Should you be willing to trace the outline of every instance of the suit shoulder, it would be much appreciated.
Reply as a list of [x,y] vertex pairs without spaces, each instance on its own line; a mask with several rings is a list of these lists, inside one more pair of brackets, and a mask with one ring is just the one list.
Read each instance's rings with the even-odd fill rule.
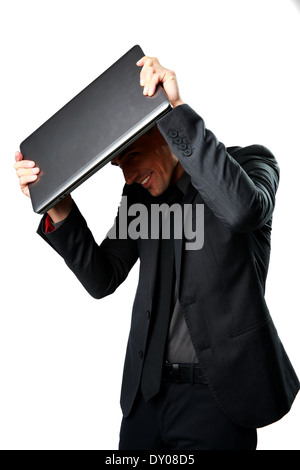
[[279,175],[279,166],[277,161],[273,153],[266,147],[263,145],[255,144],[244,147],[228,147],[227,152],[242,166],[246,165],[251,162],[255,165],[260,163],[258,162],[273,168]]
[[242,146],[229,147],[228,146],[227,151],[232,157],[237,158],[244,156],[259,157],[267,157],[275,159],[274,154],[266,147],[262,145],[258,144],[248,145],[250,146],[240,147]]

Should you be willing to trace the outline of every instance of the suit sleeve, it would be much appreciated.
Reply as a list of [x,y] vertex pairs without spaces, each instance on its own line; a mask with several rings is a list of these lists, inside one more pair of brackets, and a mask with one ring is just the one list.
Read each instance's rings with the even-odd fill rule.
[[237,150],[230,154],[224,145],[217,140],[213,133],[206,128],[203,119],[187,105],[182,105],[177,107],[158,121],[158,128],[173,152],[177,157],[185,170],[191,177],[192,184],[198,191],[209,208],[223,223],[229,230],[239,232],[253,231],[262,227],[272,216],[275,203],[275,196],[279,181],[279,170],[277,162],[271,152],[263,146],[256,145]]
[[[46,235],[44,229],[45,215],[42,219],[38,228],[37,232],[63,259],[92,297],[99,299],[113,293],[117,288],[126,278],[130,270],[138,258],[137,245],[135,241],[129,238],[120,240],[115,237],[110,238],[106,237],[104,241],[99,246],[96,242],[83,217],[74,201],[71,212],[60,227]],[[118,215],[115,222],[117,223]]]

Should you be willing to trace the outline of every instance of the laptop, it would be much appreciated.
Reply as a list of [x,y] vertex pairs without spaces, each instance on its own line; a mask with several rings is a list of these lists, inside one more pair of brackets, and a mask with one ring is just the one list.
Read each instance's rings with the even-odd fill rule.
[[64,106],[21,143],[20,149],[24,159],[33,160],[41,170],[37,180],[29,185],[30,193],[33,209],[36,213],[43,214],[116,156],[152,127],[160,117],[173,109],[160,84],[152,97],[144,96],[139,77],[141,68],[136,65],[137,61],[145,55],[140,46],[136,45]]

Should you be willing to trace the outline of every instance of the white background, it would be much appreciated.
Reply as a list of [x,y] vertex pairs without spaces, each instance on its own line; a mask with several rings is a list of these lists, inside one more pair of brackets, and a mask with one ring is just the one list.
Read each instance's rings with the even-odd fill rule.
[[[270,148],[278,159],[281,169],[281,181],[274,218],[271,260],[266,295],[271,314],[295,369],[300,373],[299,336],[299,217],[299,86],[300,2],[295,0],[164,0],[160,2],[69,0],[33,1],[12,0],[0,3],[1,67],[1,153],[2,171],[1,198],[1,274],[0,359],[0,449],[117,449],[120,419],[119,397],[123,363],[138,272],[138,264],[116,294],[100,301],[93,300],[59,258],[35,232],[40,217],[32,212],[30,200],[21,194],[13,166],[15,153],[21,141],[135,44],[139,43],[147,55],[157,56],[163,65],[176,70],[182,96],[204,119],[208,128],[227,146],[260,143]],[[75,191],[73,196],[87,220],[97,241],[101,242],[114,219],[123,184],[121,172],[108,165]],[[280,421],[259,431],[259,450],[300,450],[299,431],[300,403],[297,398],[291,412]]]

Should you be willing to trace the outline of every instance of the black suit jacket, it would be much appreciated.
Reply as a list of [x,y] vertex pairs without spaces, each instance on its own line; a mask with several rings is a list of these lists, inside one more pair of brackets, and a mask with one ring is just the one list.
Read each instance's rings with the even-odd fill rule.
[[[269,150],[262,146],[225,148],[205,126],[204,121],[186,104],[174,109],[158,122],[158,128],[186,171],[191,177],[191,185],[183,203],[192,204],[194,212],[197,204],[204,204],[204,247],[198,251],[184,249],[184,240],[175,240],[175,252],[179,299],[197,356],[213,396],[227,416],[241,426],[257,428],[272,423],[288,412],[299,389],[299,382],[276,331],[264,298],[264,292],[269,260],[271,224],[279,175],[277,162]],[[72,210],[62,227],[45,236],[42,222],[38,231],[63,258],[90,294],[97,299],[110,294],[124,281],[135,262],[140,258],[140,275],[132,313],[132,319],[125,362],[121,396],[121,404],[124,416],[129,414],[139,386],[153,302],[158,246],[158,240],[144,239],[106,239],[98,247],[75,203]],[[123,187],[129,205],[136,202],[151,203],[151,196],[138,184]]]

